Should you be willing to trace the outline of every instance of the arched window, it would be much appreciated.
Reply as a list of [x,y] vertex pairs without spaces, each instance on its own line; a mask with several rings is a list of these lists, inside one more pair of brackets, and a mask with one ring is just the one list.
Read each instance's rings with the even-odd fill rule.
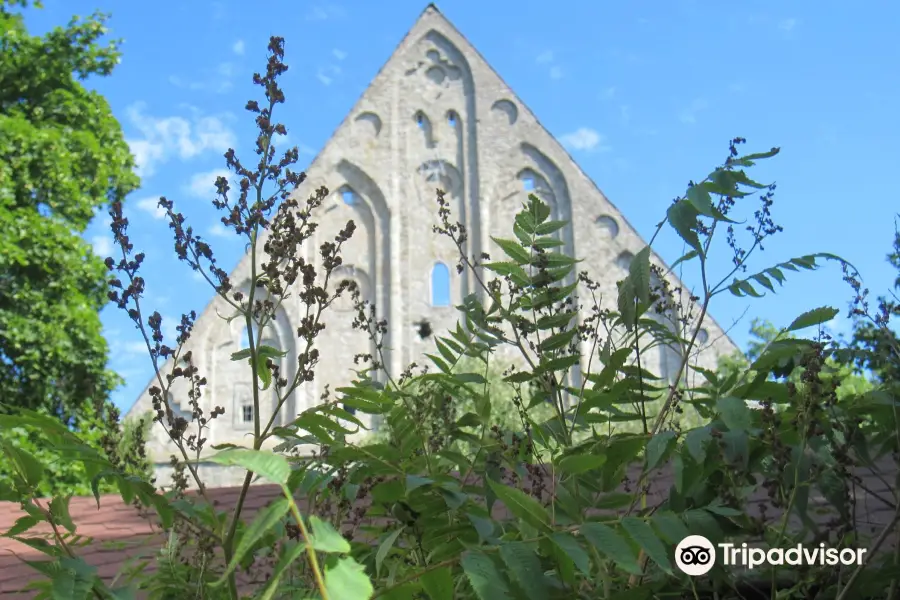
[[450,275],[449,268],[444,264],[439,262],[434,265],[431,276],[431,305],[437,307],[444,307],[450,305]]
[[343,202],[347,205],[354,205],[356,202],[356,198],[355,194],[352,190],[346,189],[342,191],[342,196]]
[[[241,330],[239,341],[239,349],[248,349],[250,346],[249,341],[248,330],[245,325]],[[255,326],[252,331],[255,336]],[[256,340],[254,336],[254,343]]]

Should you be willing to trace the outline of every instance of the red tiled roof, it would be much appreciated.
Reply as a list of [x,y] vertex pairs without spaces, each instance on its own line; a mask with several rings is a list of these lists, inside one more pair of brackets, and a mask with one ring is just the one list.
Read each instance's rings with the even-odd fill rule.
[[[129,561],[154,557],[164,540],[163,534],[155,524],[155,513],[150,515],[143,514],[136,507],[124,503],[118,494],[100,495],[100,507],[94,497],[73,497],[68,508],[78,535],[92,540],[88,545],[75,549],[76,554],[98,570],[98,575],[106,581],[111,581]],[[7,600],[32,598],[33,593],[23,592],[23,588],[38,575],[34,568],[21,561],[48,560],[48,556],[26,545],[7,538],[0,538],[0,599]],[[241,512],[245,519],[252,519],[255,513],[281,494],[280,487],[269,485],[258,485],[251,487]],[[240,487],[209,489],[209,495],[219,509],[232,509],[236,503]],[[4,502],[0,504],[0,531],[8,531],[25,512],[14,503]],[[27,537],[49,537],[52,532],[48,524],[42,523],[27,532]]]

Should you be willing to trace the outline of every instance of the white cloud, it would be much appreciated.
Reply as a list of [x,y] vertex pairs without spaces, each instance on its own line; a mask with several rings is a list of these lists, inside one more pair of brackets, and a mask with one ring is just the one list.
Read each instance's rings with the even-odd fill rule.
[[778,24],[778,29],[786,33],[790,32],[794,29],[798,22],[796,18],[788,18],[781,20]]
[[233,231],[228,229],[220,222],[216,222],[210,227],[208,231],[209,235],[216,237],[230,237],[233,233]]
[[590,128],[582,127],[573,132],[560,136],[560,140],[562,144],[574,150],[593,151],[599,151],[604,152],[610,150],[610,147],[604,144],[604,137],[596,131]]
[[564,74],[562,67],[555,63],[555,53],[551,50],[547,50],[538,55],[534,60],[537,65],[548,69],[548,74],[550,78],[554,80],[561,79]]
[[316,75],[317,79],[324,85],[327,86],[331,85],[336,77],[340,75],[342,71],[340,67],[335,65],[328,65],[324,67],[320,67]]
[[336,4],[330,3],[320,3],[311,7],[307,12],[305,17],[307,21],[323,21],[331,19],[340,18],[346,16],[346,10],[342,7]]
[[175,346],[178,333],[176,328],[180,323],[180,318],[169,315],[162,315],[162,331],[164,338],[164,343],[170,346]]
[[343,51],[339,49],[335,49],[331,52],[335,58],[340,61],[344,60],[348,55],[347,52]]
[[157,117],[146,114],[144,103],[137,103],[127,109],[126,114],[131,124],[141,135],[127,140],[137,160],[138,174],[143,177],[153,176],[158,166],[173,158],[184,160],[191,159],[207,152],[222,152],[235,144],[236,136],[220,117],[195,114],[189,118],[179,116]]
[[113,253],[113,248],[114,250],[113,242],[109,235],[95,235],[90,240],[95,254],[103,258],[110,257]]
[[702,98],[698,98],[693,100],[688,108],[683,109],[679,114],[679,119],[682,123],[691,125],[696,123],[697,119],[697,113],[701,112],[709,107],[709,102]]
[[[192,77],[187,79],[174,75],[169,76],[168,81],[173,85],[180,88],[195,91],[202,91],[220,94],[226,93],[232,89],[237,72],[234,64],[230,62],[223,62],[218,64],[212,72],[207,71],[207,73],[203,78]],[[243,43],[241,40],[240,44],[243,52]]]
[[245,42],[242,40],[237,40],[232,47],[232,51],[237,55],[244,55],[245,51]]
[[155,219],[161,220],[165,218],[166,214],[166,210],[158,205],[159,197],[154,196],[140,199],[134,202],[135,206],[142,211],[147,213]]
[[216,190],[215,183],[220,176],[231,179],[231,174],[227,169],[221,168],[209,171],[198,173],[192,176],[188,184],[184,186],[184,190],[191,195],[199,198],[208,199],[212,199],[216,194]]
[[142,340],[137,340],[133,341],[115,343],[115,354],[120,355],[134,356],[137,355],[148,354],[146,342]]

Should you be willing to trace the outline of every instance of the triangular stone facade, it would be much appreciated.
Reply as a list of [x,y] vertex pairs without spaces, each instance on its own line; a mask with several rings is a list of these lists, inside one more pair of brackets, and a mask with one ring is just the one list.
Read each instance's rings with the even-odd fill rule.
[[[561,233],[567,251],[585,260],[580,266],[603,284],[598,293],[614,304],[617,281],[624,276],[628,259],[647,244],[482,57],[434,6],[430,4],[308,169],[308,179],[296,193],[303,198],[322,185],[333,192],[318,216],[318,235],[306,247],[308,261],[318,261],[317,247],[353,219],[358,229],[344,249],[341,278],[354,278],[389,325],[389,366],[397,374],[411,362],[426,363],[423,353],[433,351],[434,338],[420,339],[414,323],[426,318],[439,334],[454,326],[460,315],[453,306],[476,288],[471,274],[456,275],[457,253],[450,241],[431,232],[436,219],[435,188],[446,190],[456,220],[465,223],[470,234],[469,255],[502,254],[490,237],[511,237],[513,217],[531,190],[552,206],[554,218],[571,222]],[[219,316],[229,313],[217,297],[197,320],[191,343],[200,371],[210,382],[203,399],[205,410],[220,404],[227,413],[213,422],[208,445],[248,441],[253,422],[246,422],[243,406],[250,392],[248,374],[228,359],[241,343],[242,326],[237,320],[229,324]],[[317,402],[327,383],[332,390],[349,381],[353,355],[368,351],[367,338],[351,329],[352,312],[330,311],[318,348],[323,355],[313,384],[301,389],[279,416],[285,420]],[[269,344],[289,350],[283,366],[290,378],[296,358],[292,349],[302,304],[293,294],[268,334]],[[699,340],[705,343],[697,359],[701,365],[714,368],[717,357],[737,349],[717,324],[707,318]],[[160,427],[155,426],[151,453],[162,464],[174,450]],[[231,277],[234,284],[247,279],[249,255],[240,262]],[[666,372],[666,353],[648,358],[650,370]],[[129,414],[138,414],[151,409],[146,389]],[[435,307],[433,300],[439,300],[448,281],[450,303]],[[176,398],[186,398],[185,390],[174,390]],[[231,483],[225,475],[218,483]]]

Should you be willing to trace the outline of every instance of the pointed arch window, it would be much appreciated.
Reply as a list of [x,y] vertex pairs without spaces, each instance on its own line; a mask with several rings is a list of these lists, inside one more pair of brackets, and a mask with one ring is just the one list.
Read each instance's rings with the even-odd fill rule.
[[439,262],[434,265],[431,275],[431,304],[435,307],[445,307],[450,305],[450,272],[448,266]]
[[[248,329],[246,325],[242,327],[239,340],[238,339],[240,349],[249,349],[250,345],[249,342]],[[252,335],[254,335],[254,343],[256,340],[255,336],[256,332],[256,328],[255,323],[253,329],[251,329]]]

